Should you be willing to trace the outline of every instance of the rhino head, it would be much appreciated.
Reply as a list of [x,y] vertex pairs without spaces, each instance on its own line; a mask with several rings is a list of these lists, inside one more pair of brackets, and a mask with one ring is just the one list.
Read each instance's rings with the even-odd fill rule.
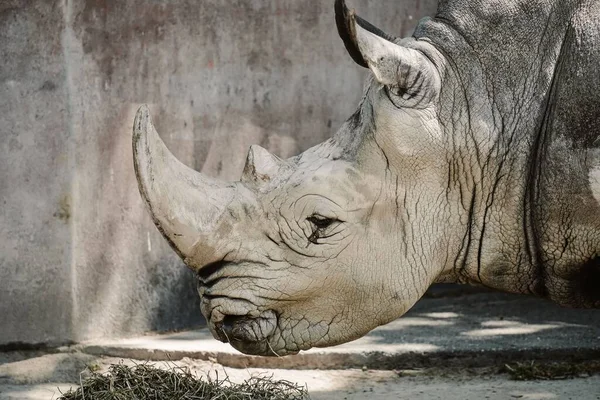
[[440,275],[451,257],[446,250],[453,239],[451,218],[441,202],[446,196],[447,166],[443,163],[442,126],[437,116],[445,60],[430,42],[410,38],[398,40],[390,37],[348,10],[343,1],[336,1],[336,20],[341,38],[353,59],[371,71],[359,109],[346,121],[333,138],[285,161],[256,146],[251,146],[240,182],[223,182],[206,177],[180,163],[168,150],[152,125],[147,107],[141,107],[135,119],[133,143],[135,168],[140,190],[158,229],[187,265],[198,273],[202,310],[214,337],[247,354],[281,356],[316,347],[324,347],[351,341],[405,313]]

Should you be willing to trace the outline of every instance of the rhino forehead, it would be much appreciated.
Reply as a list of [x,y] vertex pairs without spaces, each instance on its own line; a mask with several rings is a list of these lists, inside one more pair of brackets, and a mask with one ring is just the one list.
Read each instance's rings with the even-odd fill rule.
[[285,184],[274,189],[267,197],[270,204],[293,204],[304,198],[312,196],[325,198],[346,211],[353,209],[371,206],[375,200],[373,195],[381,191],[381,181],[374,179],[370,179],[350,164],[341,160],[330,160],[317,167],[313,166],[309,169],[299,168],[289,179]]

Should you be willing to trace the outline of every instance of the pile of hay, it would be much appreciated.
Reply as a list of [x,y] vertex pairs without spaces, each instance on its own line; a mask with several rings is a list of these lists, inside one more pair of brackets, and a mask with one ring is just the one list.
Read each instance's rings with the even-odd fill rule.
[[228,378],[222,379],[199,378],[190,373],[188,369],[184,368],[174,367],[169,370],[160,369],[148,364],[142,364],[131,367],[120,364],[111,366],[107,374],[101,374],[92,372],[90,377],[82,381],[81,386],[64,394],[60,399],[65,400],[121,400],[140,399],[171,400],[175,399],[184,400],[300,400],[309,399],[307,391],[296,384],[285,381],[277,381],[267,378],[252,378],[241,384],[231,383]]

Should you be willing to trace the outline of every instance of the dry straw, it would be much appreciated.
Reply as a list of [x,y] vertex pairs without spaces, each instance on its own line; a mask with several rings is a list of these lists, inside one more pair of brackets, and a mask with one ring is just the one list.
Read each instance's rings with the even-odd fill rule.
[[59,400],[140,400],[144,399],[163,400],[287,400],[302,400],[309,399],[307,391],[302,387],[287,381],[276,381],[271,378],[254,377],[241,384],[234,384],[227,377],[223,379],[199,378],[192,374],[188,369],[175,366],[169,369],[160,369],[150,364],[141,364],[131,367],[121,364],[110,366],[108,373],[102,374],[93,372],[91,376],[81,382],[81,386],[64,394]]

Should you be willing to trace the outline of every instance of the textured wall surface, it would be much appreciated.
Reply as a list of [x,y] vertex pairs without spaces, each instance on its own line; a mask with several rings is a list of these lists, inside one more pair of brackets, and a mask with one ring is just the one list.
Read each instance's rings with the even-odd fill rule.
[[[351,61],[336,33],[332,1],[294,0],[130,0],[50,0],[44,1],[2,0],[0,10],[0,343],[61,343],[107,336],[123,336],[151,330],[177,329],[201,324],[194,278],[166,244],[150,220],[139,195],[133,171],[131,153],[131,127],[138,104],[150,103],[156,127],[173,153],[190,166],[208,174],[227,179],[238,179],[249,145],[256,143],[285,158],[327,139],[354,110],[361,94],[365,72]],[[420,16],[434,14],[436,0],[354,0],[360,14],[388,32],[400,36],[409,35]]]
[[10,1],[0,3],[0,342],[40,342],[53,341],[71,336],[72,300],[71,251],[73,243],[71,232],[71,184],[73,173],[69,155],[72,146],[69,125],[69,111],[62,37],[64,26],[63,13],[58,0],[41,2],[22,8]]

